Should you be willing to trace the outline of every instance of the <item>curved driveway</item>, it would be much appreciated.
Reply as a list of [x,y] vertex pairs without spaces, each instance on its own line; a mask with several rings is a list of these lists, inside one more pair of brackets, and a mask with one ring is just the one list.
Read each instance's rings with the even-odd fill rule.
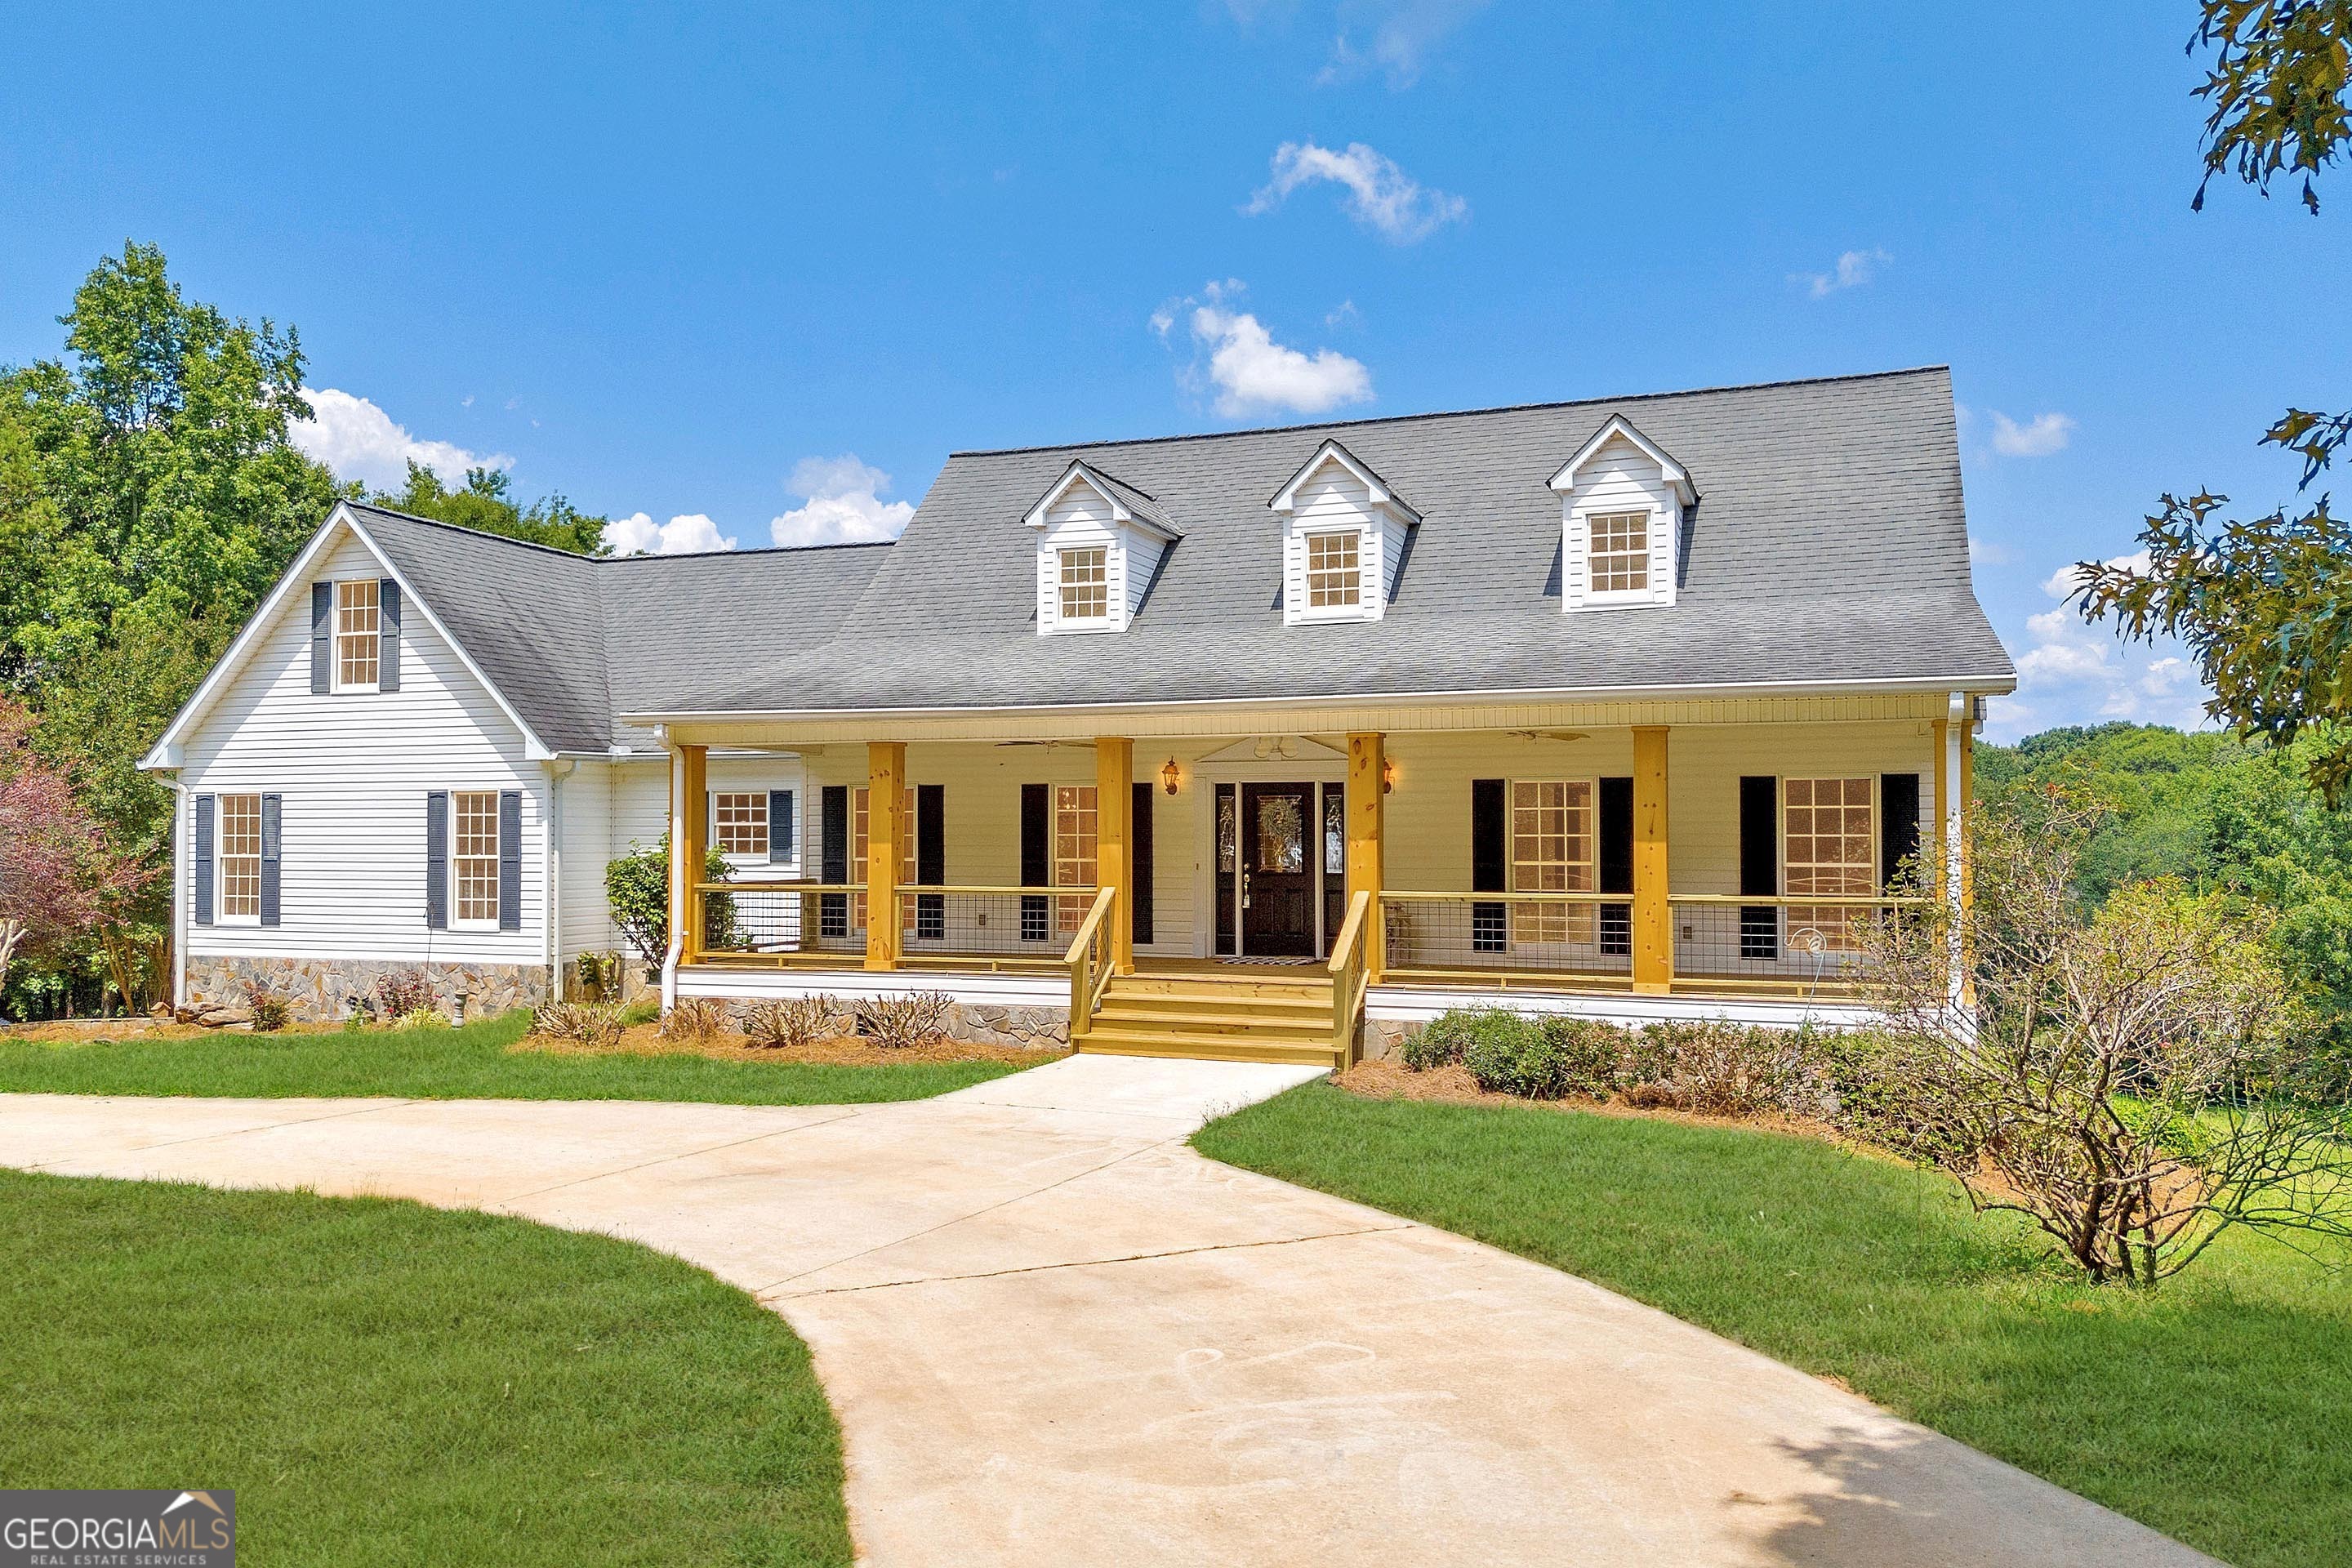
[[2210,1561],[2154,1532],[1793,1370],[1581,1280],[1438,1230],[1201,1159],[1182,1141],[1207,1115],[1277,1092],[1310,1069],[1083,1056],[932,1100],[858,1107],[763,1108],[614,1102],[154,1100],[0,1095],[0,1163],[53,1172],[401,1196],[626,1237],[685,1258],[757,1294],[808,1341],[845,1432],[850,1515],[863,1561],[890,1565],[1584,1564],[2179,1564]]

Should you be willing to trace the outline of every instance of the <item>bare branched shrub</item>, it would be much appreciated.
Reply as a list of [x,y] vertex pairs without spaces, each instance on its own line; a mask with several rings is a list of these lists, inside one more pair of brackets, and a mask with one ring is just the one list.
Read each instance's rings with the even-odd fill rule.
[[375,1016],[388,1022],[395,1022],[435,1005],[430,985],[423,970],[411,968],[388,972],[378,977],[371,990],[369,1006]]
[[1974,900],[1960,910],[1941,902],[1873,927],[1857,973],[1889,1026],[1873,1070],[1881,1110],[1916,1131],[1918,1150],[1958,1179],[1978,1207],[2025,1214],[2093,1279],[2153,1283],[2190,1265],[2222,1230],[2245,1225],[2290,1243],[2315,1234],[2352,1237],[2352,1167],[2342,1086],[2318,1080],[2310,1024],[2254,928],[2217,903],[2160,882],[2123,889],[2095,913],[2077,900],[2074,868],[2097,814],[2061,793],[1979,810],[1966,826]]
[[1727,1117],[1752,1116],[1776,1109],[1799,1109],[1816,1062],[1815,1038],[1803,1031],[1752,1027],[1720,1020],[1654,1023],[1643,1029],[1629,1053],[1626,1096],[1633,1105],[1673,1108]]
[[840,1032],[841,1010],[839,1003],[830,995],[820,994],[760,1002],[745,1010],[742,1025],[750,1045],[765,1048],[796,1048],[835,1037]]
[[720,1003],[711,998],[684,998],[677,1001],[663,1018],[659,1031],[665,1039],[693,1044],[708,1044],[729,1031],[728,1009]]
[[291,1008],[289,1000],[259,981],[252,981],[247,984],[247,995],[252,1027],[256,1032],[271,1033],[283,1031],[291,1020]]
[[942,993],[917,993],[900,996],[876,997],[859,1001],[855,1009],[856,1032],[883,1048],[900,1049],[930,1043],[945,1037],[952,999]]
[[624,1028],[617,1007],[575,1003],[552,1003],[533,1009],[530,1033],[543,1037],[572,1041],[606,1047],[620,1042]]

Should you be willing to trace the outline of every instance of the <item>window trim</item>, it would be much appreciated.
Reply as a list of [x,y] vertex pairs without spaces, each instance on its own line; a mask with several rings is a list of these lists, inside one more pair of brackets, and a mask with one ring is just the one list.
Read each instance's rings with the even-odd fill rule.
[[[1783,962],[1804,956],[1790,950],[1789,940],[1798,927],[1797,911],[1870,901],[1882,896],[1880,860],[1884,811],[1880,773],[1863,775],[1842,773],[1778,775],[1778,840],[1775,849],[1779,863],[1780,897],[1785,900],[1812,899],[1812,903],[1784,902],[1776,909],[1781,925],[1779,957]],[[1864,835],[1868,855],[1864,891],[1841,894],[1795,890],[1792,885],[1789,819],[1790,783],[1853,782],[1859,778],[1867,784],[1868,831]],[[1814,921],[1810,922],[1830,937],[1829,954],[1850,954],[1857,950],[1850,935],[1843,937]],[[1842,928],[1851,926],[1848,921],[1830,922]],[[1809,860],[1808,868],[1817,868],[1822,863]],[[1853,868],[1841,862],[1840,869]]]
[[[1645,506],[1612,506],[1606,510],[1579,510],[1576,515],[1576,531],[1581,549],[1584,584],[1579,608],[1648,607],[1671,602],[1671,595],[1660,596],[1658,580],[1662,553],[1657,547],[1657,534],[1662,510],[1654,504]],[[1637,517],[1645,520],[1642,556],[1644,584],[1640,588],[1599,589],[1594,586],[1594,523],[1602,519],[1621,519]]]
[[[1511,891],[1597,892],[1599,889],[1600,793],[1596,775],[1563,775],[1549,777],[1507,777],[1505,784],[1505,865],[1507,884]],[[1564,880],[1577,881],[1574,872],[1581,867],[1585,886],[1553,889],[1522,889],[1519,885],[1520,866],[1545,863],[1522,861],[1517,854],[1517,792],[1521,785],[1559,784],[1571,790],[1580,785],[1583,792],[1584,839],[1588,853],[1583,860],[1563,858]],[[1547,906],[1513,905],[1508,937],[1511,947],[1593,947],[1598,942],[1597,903],[1557,905],[1565,916],[1563,935],[1557,939],[1521,936],[1521,912],[1540,913]],[[1580,835],[1564,831],[1564,837],[1573,839]]]
[[[1304,528],[1298,530],[1304,602],[1299,612],[1301,619],[1358,619],[1366,617],[1370,606],[1365,580],[1365,558],[1373,541],[1369,531],[1359,525]],[[1352,547],[1354,558],[1352,568],[1321,568],[1327,574],[1351,570],[1353,598],[1339,603],[1318,605],[1315,602],[1318,569],[1314,563],[1317,544],[1343,540]]]
[[[764,788],[714,790],[708,792],[709,817],[706,826],[709,844],[730,860],[769,864],[773,826],[769,817],[772,790]],[[757,849],[727,848],[722,843],[719,802],[728,798],[740,798],[751,802],[757,813],[760,841]]]
[[[1107,542],[1091,544],[1075,543],[1055,545],[1053,552],[1055,573],[1055,600],[1057,625],[1091,629],[1113,625],[1116,619],[1111,597],[1112,557],[1116,545]],[[1069,579],[1071,556],[1088,554],[1099,555],[1100,582],[1074,584]],[[1068,608],[1073,589],[1098,589],[1103,599],[1100,614],[1075,614]]]
[[[229,792],[215,791],[213,867],[214,922],[217,925],[259,928],[262,923],[263,845],[262,804],[264,790]],[[230,912],[227,867],[232,858],[227,851],[228,801],[250,801],[253,852],[234,858],[252,862],[252,912]]]
[[[1056,888],[1094,886],[1099,857],[1100,803],[1097,784],[1053,784],[1049,799],[1049,885]],[[1088,900],[1076,897],[1055,898],[1055,934],[1070,937],[1084,923]],[[1062,853],[1066,794],[1071,797],[1070,813],[1083,815],[1087,823],[1083,830],[1074,826],[1068,833],[1074,843],[1083,843],[1087,853],[1066,861]],[[1065,863],[1076,868],[1081,879],[1076,882],[1064,880]]]
[[[499,788],[452,788],[448,792],[449,826],[447,867],[448,929],[453,931],[494,932],[500,931],[500,895]],[[460,854],[464,816],[460,803],[468,796],[488,800],[492,850],[488,857]],[[490,880],[490,913],[487,918],[464,916],[460,866],[466,862],[480,862],[487,858]]]
[[[332,601],[331,605],[330,690],[336,695],[378,694],[382,691],[383,615],[381,579],[373,577],[332,578]],[[374,604],[365,607],[373,614],[373,630],[363,632],[344,630],[345,592],[363,586],[374,593]],[[362,682],[344,679],[344,646],[347,640],[373,644],[368,656],[375,672],[375,679]]]

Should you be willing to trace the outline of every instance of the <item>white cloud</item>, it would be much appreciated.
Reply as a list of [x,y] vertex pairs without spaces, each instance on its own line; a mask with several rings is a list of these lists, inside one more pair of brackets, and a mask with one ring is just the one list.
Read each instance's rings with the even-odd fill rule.
[[1849,250],[1839,255],[1831,271],[1790,274],[1790,281],[1805,285],[1811,297],[1818,300],[1838,291],[1867,284],[1874,279],[1878,268],[1891,263],[1894,258],[1885,249],[1874,247],[1867,250]]
[[1998,542],[1971,533],[1968,538],[1969,557],[1972,564],[1995,565],[2008,564],[2014,557],[2009,547]]
[[914,506],[904,501],[884,501],[878,499],[891,488],[891,476],[847,453],[832,458],[808,458],[797,464],[786,486],[790,492],[804,499],[805,504],[774,517],[772,526],[773,542],[781,547],[882,541],[898,538],[914,515]]
[[[2061,566],[2041,584],[2042,590],[2052,597],[2063,600],[2074,595],[2082,584],[2079,563],[2070,563]],[[2153,571],[2149,550],[2143,549],[2130,554],[2110,558],[2103,563],[2108,567],[2121,569],[2137,575],[2147,575]]]
[[2065,414],[2053,412],[2037,415],[2022,426],[1999,411],[1990,411],[1992,428],[1991,443],[1995,451],[2002,456],[2032,458],[2048,456],[2064,449],[2077,423]]
[[406,464],[413,460],[433,470],[446,485],[461,484],[467,468],[509,468],[514,458],[503,453],[478,454],[446,441],[419,439],[372,401],[337,389],[304,389],[303,395],[314,412],[311,419],[294,422],[289,432],[291,444],[345,480],[358,480],[376,489],[397,489],[405,480]]
[[1373,396],[1370,372],[1362,363],[1328,347],[1309,354],[1278,343],[1255,315],[1231,308],[1243,285],[1230,279],[1205,286],[1202,296],[1171,302],[1152,312],[1151,327],[1164,340],[1171,336],[1180,314],[1187,321],[1196,355],[1205,355],[1205,366],[1198,358],[1179,375],[1186,386],[1198,387],[1203,379],[1215,389],[1214,406],[1221,415],[1238,416],[1270,411],[1320,413],[1348,404],[1368,401]]
[[[1988,720],[1988,736],[2005,742],[2055,725],[2123,721],[2196,729],[2210,723],[2203,709],[2205,694],[2194,665],[2170,638],[2154,645],[2122,642],[2109,624],[2086,624],[2074,606],[2063,602],[2026,621],[2031,646],[2016,658],[2020,685],[2014,696],[1994,700]],[[2076,567],[2071,563],[2054,571],[2041,585],[2050,597],[2063,601],[2079,585]],[[2108,564],[2145,571],[2148,556],[2144,552],[2113,559]]]
[[1281,143],[1271,159],[1271,179],[1242,211],[1252,215],[1271,211],[1300,185],[1323,180],[1344,187],[1343,207],[1360,223],[1398,244],[1415,243],[1447,223],[1465,219],[1469,208],[1465,199],[1419,184],[1391,160],[1364,142],[1350,142],[1344,151],[1335,151],[1311,142]]
[[1329,60],[1315,79],[1319,86],[1351,80],[1375,69],[1383,72],[1391,89],[1407,89],[1417,81],[1429,57],[1451,32],[1485,8],[1488,0],[1343,0],[1338,10],[1340,25]]
[[626,517],[614,519],[608,523],[606,537],[616,555],[667,555],[729,551],[738,547],[735,537],[722,537],[713,521],[705,514],[682,514],[672,517],[667,523],[657,524],[643,510]]

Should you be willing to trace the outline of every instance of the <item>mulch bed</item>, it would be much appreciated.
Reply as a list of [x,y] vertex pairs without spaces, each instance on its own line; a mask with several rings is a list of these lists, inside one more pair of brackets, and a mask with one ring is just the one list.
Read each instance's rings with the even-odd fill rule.
[[215,1027],[138,1017],[104,1020],[81,1019],[16,1023],[0,1022],[0,1041],[47,1044],[84,1044],[137,1039],[176,1039],[205,1037],[221,1032]]
[[691,1055],[714,1059],[755,1063],[856,1066],[886,1066],[921,1063],[982,1061],[1024,1068],[1042,1064],[1069,1054],[1063,1048],[1033,1049],[948,1038],[906,1048],[884,1048],[865,1038],[845,1037],[819,1041],[799,1047],[762,1047],[751,1046],[742,1035],[728,1033],[700,1042],[664,1037],[657,1024],[644,1024],[626,1028],[618,1043],[608,1047],[528,1035],[509,1049],[573,1056],[635,1055],[639,1056]]
[[1778,1112],[1745,1117],[1706,1114],[1669,1108],[1634,1106],[1617,1097],[1604,1102],[1581,1096],[1555,1100],[1536,1100],[1481,1089],[1466,1068],[1457,1064],[1414,1072],[1394,1058],[1363,1060],[1333,1076],[1330,1081],[1340,1088],[1367,1099],[1424,1100],[1494,1106],[1517,1106],[1680,1122],[1698,1126],[1728,1127],[1784,1132],[1824,1140],[1847,1147],[1858,1147],[1850,1137],[1824,1121]]

